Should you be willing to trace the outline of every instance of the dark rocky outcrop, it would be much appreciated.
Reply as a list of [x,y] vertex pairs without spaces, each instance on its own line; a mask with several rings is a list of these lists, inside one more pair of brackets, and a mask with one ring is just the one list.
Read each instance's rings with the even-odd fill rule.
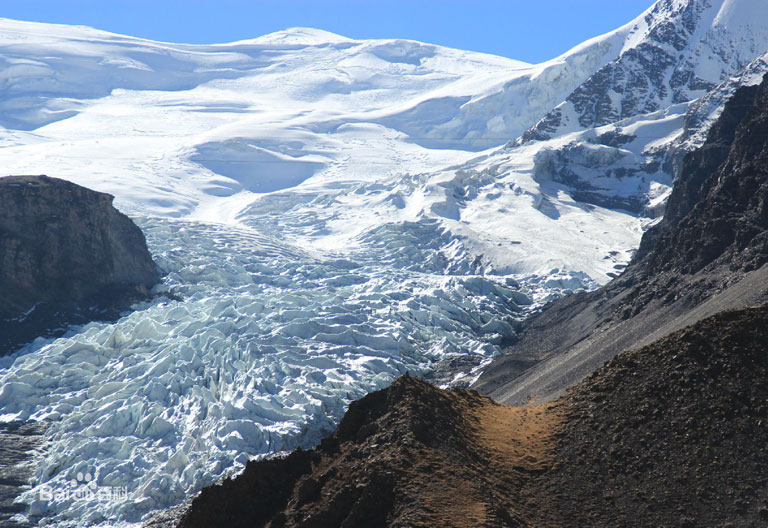
[[16,522],[14,518],[17,514],[23,514],[27,508],[25,504],[16,502],[16,498],[24,491],[28,490],[34,477],[34,471],[33,458],[37,451],[43,449],[45,426],[38,422],[11,422],[0,424],[0,527],[7,528],[24,528],[26,523]]
[[130,219],[112,206],[112,195],[96,192],[66,181],[44,176],[9,176],[0,179],[0,355],[7,354],[20,344],[69,323],[80,323],[93,319],[107,317],[126,308],[131,302],[147,296],[147,289],[158,281],[158,271],[148,251],[143,233]]
[[[570,296],[555,302],[524,323],[519,342],[488,367],[474,387],[504,403],[523,403],[532,398],[552,398],[590,373],[619,352],[646,344],[722,310],[762,304],[768,301],[768,79],[759,86],[740,88],[725,107],[702,147],[686,156],[681,174],[672,192],[664,219],[645,234],[635,259],[621,276],[597,291]],[[536,361],[537,365],[521,374],[519,360]]]

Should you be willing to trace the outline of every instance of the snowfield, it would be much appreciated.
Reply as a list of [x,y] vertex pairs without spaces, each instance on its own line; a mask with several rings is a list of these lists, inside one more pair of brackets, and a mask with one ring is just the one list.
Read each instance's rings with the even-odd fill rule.
[[[646,227],[659,219],[681,154],[699,145],[726,98],[740,85],[757,83],[768,68],[768,9],[758,2],[662,0],[635,21],[542,64],[532,65],[509,59],[404,40],[354,40],[315,29],[295,28],[236,43],[199,46],[154,42],[83,28],[0,20],[0,161],[6,174],[46,174],[116,195],[115,205],[136,220],[165,276],[156,297],[117,321],[72,328],[60,339],[39,339],[0,361],[0,420],[46,420],[46,452],[35,461],[37,482],[22,498],[45,526],[134,526],[153,511],[175,505],[256,457],[314,443],[332,429],[350,402],[408,372],[428,375],[439,361],[462,358],[468,367],[453,381],[467,381],[501,348],[527,313],[554,297],[607,282],[627,265]],[[69,494],[41,499],[41,489],[71,489],[79,474],[91,473],[97,486],[127,487],[128,500],[95,502]],[[680,61],[654,72],[659,51],[679,53]],[[607,71],[651,79],[637,90]],[[601,112],[586,115],[586,99]],[[672,87],[684,76],[687,88]]]

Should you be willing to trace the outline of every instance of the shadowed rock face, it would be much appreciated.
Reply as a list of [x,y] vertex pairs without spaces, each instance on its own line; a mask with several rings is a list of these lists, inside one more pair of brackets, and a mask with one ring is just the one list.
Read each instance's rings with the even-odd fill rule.
[[149,252],[142,232],[130,219],[113,207],[111,195],[93,191],[66,181],[44,176],[12,176],[0,178],[0,328],[0,355],[12,351],[14,346],[67,322],[82,322],[90,318],[87,311],[125,308],[127,302],[147,295],[147,289],[158,281],[158,272]]

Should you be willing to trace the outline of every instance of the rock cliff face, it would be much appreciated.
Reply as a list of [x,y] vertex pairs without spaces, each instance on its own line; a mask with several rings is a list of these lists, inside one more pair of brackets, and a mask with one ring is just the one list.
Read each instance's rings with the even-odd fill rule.
[[146,290],[158,281],[158,272],[149,252],[142,232],[131,220],[112,206],[112,196],[90,190],[66,181],[44,176],[9,176],[0,179],[0,321],[3,331],[0,340],[0,355],[10,352],[14,346],[67,322],[82,322],[90,309],[103,310],[124,308],[126,301],[148,295]]
[[[585,376],[615,354],[630,348],[643,345],[705,317],[726,309],[762,304],[768,300],[768,102],[768,78],[758,87],[744,87],[737,90],[710,131],[703,146],[685,157],[682,172],[671,194],[664,219],[645,234],[637,255],[625,273],[602,289],[590,293],[572,296],[553,303],[525,323],[520,341],[485,371],[476,384],[477,389],[505,402],[524,402],[530,397],[551,397]],[[538,365],[524,373],[516,366],[521,359],[540,361]]]
[[650,276],[668,270],[676,269],[687,274],[693,274],[712,264],[724,265],[732,271],[747,271],[759,268],[768,261],[768,82],[761,87],[749,87],[737,91],[707,142],[706,147],[696,152],[686,160],[682,177],[668,204],[666,218],[645,244],[644,249],[653,241],[653,249],[649,251],[645,264],[645,273]]

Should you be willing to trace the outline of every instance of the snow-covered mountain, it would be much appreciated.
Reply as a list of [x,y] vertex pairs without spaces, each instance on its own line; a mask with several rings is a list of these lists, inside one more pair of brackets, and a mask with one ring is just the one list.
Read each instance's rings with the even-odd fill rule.
[[[122,521],[134,523],[151,511],[173,505],[253,457],[314,442],[339,419],[347,403],[406,371],[427,373],[441,360],[467,366],[460,378],[498,352],[526,311],[563,292],[604,283],[627,264],[645,228],[661,215],[680,155],[698,145],[734,87],[756,83],[768,67],[768,4],[750,0],[661,0],[636,20],[540,65],[404,40],[354,40],[315,29],[294,28],[246,41],[204,46],[153,42],[85,28],[0,20],[0,160],[5,174],[45,173],[116,195],[116,205],[139,222],[166,277],[157,293],[172,292],[112,324],[92,323],[55,340],[39,339],[12,357],[0,359],[0,419],[48,419],[49,450],[37,461],[37,486],[24,497],[48,525],[77,526]],[[78,473],[91,472],[100,486],[127,486],[131,501],[93,502],[66,495],[41,501],[39,490],[65,488]]]
[[[621,232],[614,228],[600,234],[585,228],[581,214],[586,208],[594,218],[607,209],[631,212],[643,226],[659,216],[684,153],[700,145],[722,106],[738,86],[757,84],[768,69],[768,25],[766,21],[768,5],[758,1],[660,1],[633,22],[587,43],[594,49],[612,49],[613,56],[531,127],[504,148],[462,166],[461,170],[499,173],[490,186],[473,189],[480,196],[496,196],[502,188],[525,188],[537,199],[527,202],[553,221],[538,216],[537,232],[546,233],[545,240],[569,240],[578,247],[559,248],[554,244],[515,247],[518,269],[544,269],[546,262],[535,262],[529,254],[545,255],[553,265],[577,252],[593,263],[589,273],[600,282],[622,270],[633,245],[618,249],[622,242],[614,240],[615,248],[608,251],[600,244]],[[492,242],[483,253],[490,264],[503,262],[491,249],[504,238],[493,236],[499,229],[471,221],[480,215],[462,214],[462,219]],[[518,210],[525,205],[504,191],[494,203]],[[481,201],[466,207],[468,213],[481,207]],[[562,56],[567,58],[583,49],[585,44]]]
[[661,0],[640,17],[616,32],[603,38],[622,36],[622,47],[617,57],[597,70],[523,136],[523,140],[546,139],[568,132],[602,126],[641,114],[646,114],[699,98],[742,69],[768,49],[768,29],[764,21],[768,13],[768,4],[747,0],[729,0],[721,1]]
[[[374,243],[392,255],[414,240],[430,240],[432,257],[404,257],[434,272],[454,269],[547,275],[555,268],[586,274],[574,284],[605,280],[604,272],[590,264],[607,253],[635,245],[640,233],[639,222],[608,211],[606,225],[594,215],[579,216],[595,241],[607,229],[616,236],[587,258],[570,259],[568,250],[526,249],[499,263],[482,263],[479,257],[491,251],[486,243],[478,245],[472,232],[463,233],[455,214],[471,196],[477,177],[436,173],[435,168],[462,165],[478,155],[477,148],[502,144],[532,125],[548,109],[619,51],[616,38],[584,44],[564,58],[534,66],[511,60],[408,41],[355,41],[317,30],[293,29],[238,43],[213,46],[185,46],[144,41],[88,29],[4,21],[0,55],[9,67],[1,104],[6,129],[0,131],[0,159],[8,173],[47,172],[117,196],[117,204],[130,213],[245,225],[307,248],[342,249],[366,245],[382,229],[391,235]],[[501,238],[519,242],[529,237],[494,226]],[[341,206],[327,207],[330,199]]]

